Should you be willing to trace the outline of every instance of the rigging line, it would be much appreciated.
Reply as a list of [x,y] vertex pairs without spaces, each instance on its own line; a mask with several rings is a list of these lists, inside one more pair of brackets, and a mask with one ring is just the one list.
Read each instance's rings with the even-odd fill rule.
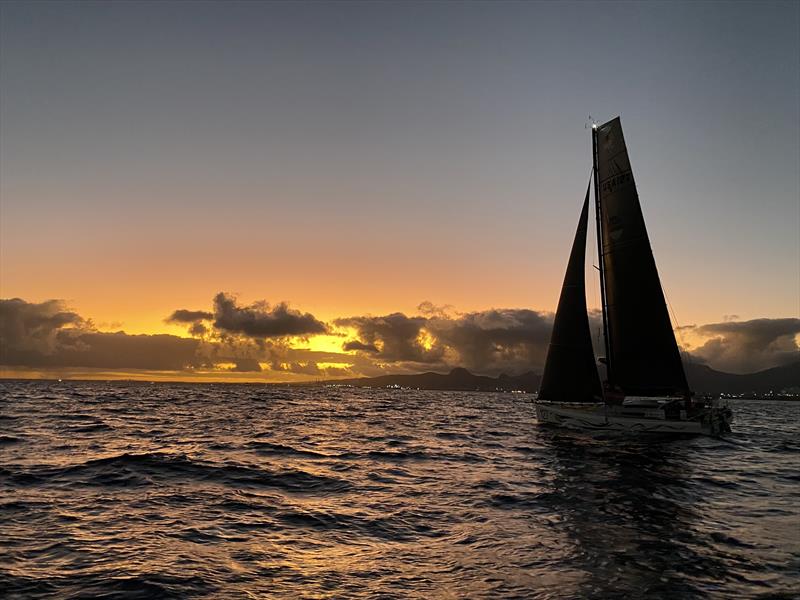
[[[659,276],[658,280],[662,293],[667,305],[670,314],[674,323],[674,332],[677,332],[678,339],[680,343],[679,350],[679,354],[687,365],[691,363],[690,356],[681,332],[681,327],[670,301],[665,286],[661,280],[661,276]],[[656,261],[655,252],[650,244],[650,251],[654,261]]]
[[[674,332],[677,332],[678,339],[680,343],[679,352],[686,364],[691,364],[691,358],[681,332],[681,327],[670,301],[665,286],[659,277],[658,279],[661,290],[674,323]],[[650,251],[654,261],[656,260],[655,255],[651,245]]]
[[680,343],[680,353],[684,355],[685,360],[687,364],[690,363],[690,356],[685,344],[681,331],[681,327],[667,294],[665,286],[661,283],[659,278],[660,286],[670,312],[675,326],[675,331],[677,332]]
[[590,166],[589,177],[588,186],[591,186],[592,182],[592,177],[594,170],[594,166],[592,166],[591,168]]

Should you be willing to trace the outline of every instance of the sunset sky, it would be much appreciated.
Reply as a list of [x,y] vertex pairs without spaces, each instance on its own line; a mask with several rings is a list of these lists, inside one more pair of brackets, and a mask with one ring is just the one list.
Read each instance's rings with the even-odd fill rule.
[[[3,2],[0,6],[0,282],[3,374],[202,377],[278,380],[443,369],[459,365],[490,374],[540,369],[569,249],[591,168],[588,116],[603,121],[621,115],[654,254],[686,348],[716,368],[743,373],[797,359],[800,307],[800,7],[797,2],[615,3],[375,3]],[[589,306],[600,306],[592,278],[587,286]]]

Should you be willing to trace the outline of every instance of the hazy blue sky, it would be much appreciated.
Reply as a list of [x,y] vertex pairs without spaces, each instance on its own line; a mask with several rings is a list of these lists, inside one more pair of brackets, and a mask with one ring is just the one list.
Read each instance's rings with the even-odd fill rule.
[[161,318],[175,306],[198,306],[222,288],[253,298],[287,299],[323,317],[411,309],[423,299],[467,309],[508,306],[553,310],[590,168],[590,138],[584,127],[588,114],[601,121],[621,115],[662,281],[682,323],[718,321],[733,313],[743,318],[793,316],[800,312],[800,4],[796,2],[263,3],[3,2],[0,8],[0,166],[2,201],[1,294],[36,300],[67,297],[81,311],[135,330],[162,326]]

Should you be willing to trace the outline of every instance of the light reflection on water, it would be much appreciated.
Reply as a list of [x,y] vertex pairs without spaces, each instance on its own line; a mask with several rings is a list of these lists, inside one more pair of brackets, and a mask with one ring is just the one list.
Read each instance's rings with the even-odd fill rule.
[[591,435],[537,427],[525,396],[411,391],[233,386],[2,382],[0,412],[0,587],[11,597],[189,598],[194,597],[609,597],[790,597],[800,586],[800,451],[797,403],[738,402],[734,433],[725,440],[698,437],[679,439]]

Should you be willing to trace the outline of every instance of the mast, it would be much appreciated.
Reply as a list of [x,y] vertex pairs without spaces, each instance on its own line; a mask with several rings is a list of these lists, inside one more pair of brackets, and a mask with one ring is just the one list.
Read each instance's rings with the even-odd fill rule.
[[597,132],[597,128],[596,124],[592,124],[592,148],[594,195],[595,199],[598,254],[602,317],[603,327],[603,334],[605,351],[606,379],[610,385],[612,381],[610,338],[608,328],[606,295],[605,290],[605,271],[603,255],[602,216],[602,210],[599,192],[598,173]]

